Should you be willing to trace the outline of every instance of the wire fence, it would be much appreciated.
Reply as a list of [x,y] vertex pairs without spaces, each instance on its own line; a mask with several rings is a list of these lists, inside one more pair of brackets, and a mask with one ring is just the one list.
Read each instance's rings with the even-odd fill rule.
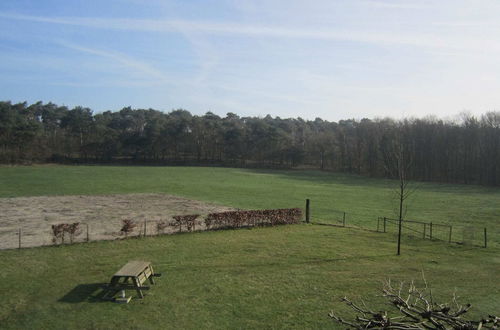
[[[76,243],[104,240],[113,240],[126,237],[121,231],[122,225],[122,221],[114,219],[115,220],[84,222],[79,223],[78,228],[74,234],[67,232],[63,232],[55,236],[51,225],[56,225],[58,224],[43,223],[43,225],[31,226],[25,226],[17,228],[4,229],[0,229],[0,249],[12,249]],[[156,234],[156,224],[160,220],[151,221],[141,220],[136,222],[138,226],[131,232],[126,236],[140,236],[151,235]]]
[[[497,237],[499,233],[489,232],[487,228],[469,225],[453,224],[444,224],[440,223],[410,220],[402,220],[402,234],[424,239],[455,243],[473,246],[487,247],[491,240],[489,236],[493,236]],[[399,219],[384,217],[375,217],[365,214],[335,210],[328,210],[328,219],[315,219],[310,222],[315,224],[355,228],[369,230],[374,230],[385,233],[398,233]]]
[[0,229],[0,249],[11,249],[55,245],[81,243],[93,241],[112,240],[135,237],[141,237],[165,235],[186,232],[227,229],[234,228],[269,226],[299,223],[302,216],[300,209],[277,209],[273,210],[231,211],[226,212],[209,214],[205,216],[195,215],[174,216],[157,219],[130,219],[69,223],[43,223],[36,226],[5,229]]
[[[454,243],[477,246],[486,247],[488,246],[488,233],[487,228],[482,228],[475,226],[452,225],[430,222],[426,222],[410,220],[401,220],[401,226],[404,234],[425,239],[442,241],[450,243]],[[399,229],[399,220],[385,217],[379,217],[377,220],[377,231],[386,233],[389,232],[397,233]]]
[[347,212],[339,210],[328,210],[328,216],[320,219],[314,218],[311,222],[315,224],[335,226],[356,228],[370,230],[374,230],[373,225],[374,218],[362,213]]
[[[121,230],[124,223],[119,219],[100,219],[94,218],[90,221],[79,223],[79,229],[72,235],[63,232],[59,237],[55,237],[51,224],[44,221],[28,227],[8,228],[0,228],[0,249],[9,249],[95,241],[120,239],[127,237],[142,237],[169,234],[185,231],[196,231],[218,228],[208,228],[205,222],[200,218],[189,227],[180,225],[170,217],[156,217],[151,219],[141,218],[134,220],[135,225],[130,232],[125,233]],[[488,232],[487,228],[481,228],[477,226],[449,224],[409,220],[403,220],[401,225],[403,234],[426,239],[477,246],[487,247],[490,241],[488,236],[493,236],[493,242],[499,243],[500,233]],[[324,225],[355,228],[386,233],[398,233],[399,220],[386,217],[376,217],[365,214],[335,210],[328,210],[326,219],[318,219],[314,218],[310,222],[317,224]],[[306,203],[306,222],[310,219],[308,207]]]

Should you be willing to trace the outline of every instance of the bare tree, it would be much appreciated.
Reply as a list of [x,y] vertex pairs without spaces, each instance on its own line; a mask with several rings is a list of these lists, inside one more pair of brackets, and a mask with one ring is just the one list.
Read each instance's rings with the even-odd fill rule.
[[398,181],[399,185],[398,190],[399,212],[398,217],[398,234],[397,255],[400,255],[401,237],[403,216],[405,215],[406,211],[405,206],[405,202],[413,191],[408,187],[409,183],[408,178],[412,163],[409,154],[406,149],[402,139],[402,128],[400,127],[398,136],[396,148],[396,155],[395,159],[397,168]]
[[406,201],[415,190],[415,187],[410,187],[410,179],[413,162],[411,155],[410,144],[405,137],[406,131],[408,128],[405,122],[400,122],[389,139],[390,144],[385,150],[385,160],[386,172],[396,179],[398,183],[395,192],[395,199],[397,200],[398,210],[398,232],[397,255],[400,255],[401,251],[401,243],[402,223],[407,211]]

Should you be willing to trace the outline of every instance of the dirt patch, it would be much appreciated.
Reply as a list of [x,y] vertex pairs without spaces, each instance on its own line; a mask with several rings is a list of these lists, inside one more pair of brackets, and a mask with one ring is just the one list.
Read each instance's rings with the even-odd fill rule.
[[[18,232],[21,227],[21,241],[22,247],[28,247],[48,245],[52,245],[51,224],[81,222],[82,232],[74,241],[85,241],[87,237],[87,224],[89,236],[90,241],[115,239],[120,237],[121,220],[126,219],[131,219],[139,224],[131,235],[143,234],[145,221],[147,235],[157,234],[156,222],[161,221],[172,222],[172,216],[176,215],[193,214],[205,215],[212,212],[230,211],[235,209],[165,194],[124,194],[126,195],[76,196],[50,196],[10,198],[0,198],[0,249],[13,248],[18,247],[19,241]],[[170,233],[177,229],[169,227],[163,232]],[[197,229],[203,229],[204,225],[200,222]]]

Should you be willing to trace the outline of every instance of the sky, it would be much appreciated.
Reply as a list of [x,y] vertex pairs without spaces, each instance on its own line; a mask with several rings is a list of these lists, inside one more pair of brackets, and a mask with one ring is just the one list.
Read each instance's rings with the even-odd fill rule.
[[16,102],[51,101],[60,105],[89,107],[95,111],[118,110],[127,106],[167,111],[182,108],[199,115],[210,111],[222,116],[229,112],[244,116],[273,116],[332,120],[386,117],[400,118],[433,116],[451,118],[463,112],[478,116],[483,113],[500,109],[500,1],[423,0],[89,0],[1,0],[0,5],[0,100]]

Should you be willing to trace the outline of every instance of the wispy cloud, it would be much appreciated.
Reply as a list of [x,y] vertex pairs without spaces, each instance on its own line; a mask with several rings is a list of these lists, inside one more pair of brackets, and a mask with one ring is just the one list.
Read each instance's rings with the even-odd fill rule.
[[458,50],[462,49],[481,48],[487,45],[490,50],[500,53],[500,44],[498,40],[457,37],[435,33],[416,33],[378,30],[374,31],[348,29],[293,27],[258,24],[220,23],[201,21],[140,19],[83,17],[49,17],[22,15],[9,13],[0,13],[0,17],[8,19],[45,23],[73,25],[91,28],[103,29],[160,32],[171,33],[175,32],[230,36],[234,35],[252,37],[306,39],[336,41],[348,41],[375,44],[390,45],[401,45],[439,49],[453,49]]
[[366,1],[361,1],[362,4],[374,7],[384,8],[401,9],[421,9],[428,8],[430,7],[428,3],[420,2],[414,2],[416,1],[411,2],[407,1],[408,2],[398,1],[384,1],[368,0],[364,0]]
[[191,31],[182,29],[182,27],[178,27],[178,31],[187,39],[192,46],[194,51],[199,59],[199,71],[194,79],[194,83],[200,85],[206,83],[210,75],[216,67],[220,61],[220,56],[218,52],[214,46],[205,38],[199,35],[199,33],[194,33]]
[[140,74],[141,76],[153,79],[157,82],[169,82],[169,78],[159,70],[155,68],[147,63],[132,58],[124,54],[118,52],[98,49],[86,47],[63,41],[59,41],[56,43],[62,46],[79,52],[93,55],[113,60],[132,71]]

